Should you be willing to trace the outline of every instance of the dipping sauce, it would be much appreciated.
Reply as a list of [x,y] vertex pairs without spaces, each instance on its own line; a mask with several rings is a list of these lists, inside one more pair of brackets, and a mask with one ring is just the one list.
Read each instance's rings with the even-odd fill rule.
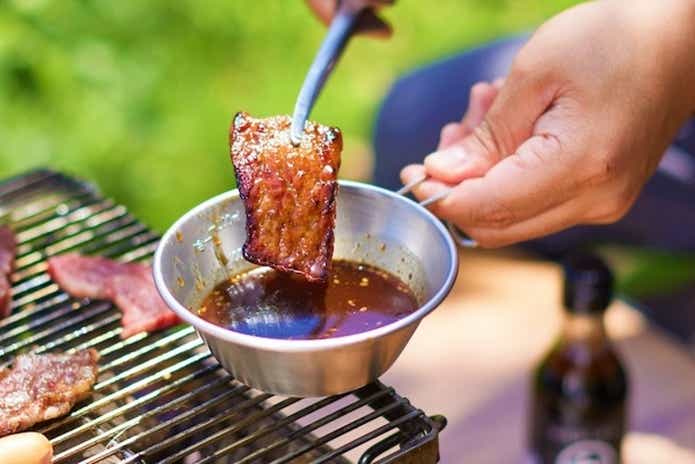
[[327,284],[314,284],[292,275],[283,273],[267,268],[259,268],[238,275],[219,284],[204,300],[198,310],[198,314],[204,319],[214,324],[234,331],[257,336],[286,339],[315,339],[344,336],[359,333],[389,324],[410,314],[418,308],[417,299],[408,286],[399,279],[387,272],[373,266],[345,260],[334,260],[330,277]]

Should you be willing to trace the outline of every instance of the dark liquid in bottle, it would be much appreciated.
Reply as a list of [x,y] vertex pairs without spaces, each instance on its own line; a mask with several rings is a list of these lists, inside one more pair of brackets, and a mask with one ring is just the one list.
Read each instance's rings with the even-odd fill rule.
[[246,334],[265,337],[287,339],[312,339],[344,336],[363,332],[394,322],[414,312],[418,307],[417,299],[409,287],[396,277],[376,267],[351,261],[335,260],[332,267],[332,273],[326,285],[313,284],[289,274],[282,273],[268,268],[259,268],[236,276],[219,284],[203,301],[198,311],[200,316],[213,324]]
[[597,347],[586,343],[574,343],[568,340],[562,340],[541,363],[534,375],[530,433],[531,446],[541,463],[564,464],[579,462],[602,464],[616,464],[620,462],[620,442],[625,430],[627,383],[626,374],[619,360],[607,343]]

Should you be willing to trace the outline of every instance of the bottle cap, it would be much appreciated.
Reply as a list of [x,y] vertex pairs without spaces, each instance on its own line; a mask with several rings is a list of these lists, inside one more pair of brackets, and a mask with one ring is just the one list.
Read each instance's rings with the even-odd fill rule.
[[603,260],[596,255],[585,253],[569,255],[564,261],[564,306],[571,312],[585,314],[595,314],[603,312],[613,299],[613,293],[614,279],[611,270]]

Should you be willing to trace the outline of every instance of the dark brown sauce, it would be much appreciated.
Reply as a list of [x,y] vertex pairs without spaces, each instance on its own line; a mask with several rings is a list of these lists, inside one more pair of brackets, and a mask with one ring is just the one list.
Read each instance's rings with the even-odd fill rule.
[[336,337],[354,334],[380,327],[398,320],[414,312],[418,307],[417,299],[409,287],[396,277],[376,267],[345,260],[334,260],[328,284],[323,285],[310,283],[298,277],[265,268],[259,268],[233,277],[221,283],[205,298],[198,311],[202,318],[214,324],[237,332],[264,337],[286,339],[311,339]]

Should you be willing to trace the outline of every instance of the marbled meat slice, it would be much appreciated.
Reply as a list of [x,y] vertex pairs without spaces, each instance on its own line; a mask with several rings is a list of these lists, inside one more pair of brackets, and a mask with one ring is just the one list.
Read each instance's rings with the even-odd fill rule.
[[6,435],[27,429],[40,422],[59,417],[68,413],[74,404],[88,396],[97,378],[99,354],[95,349],[88,349],[69,354],[25,354],[17,357],[12,368],[0,368],[0,436]]
[[334,244],[334,230],[336,212],[337,176],[342,148],[342,136],[338,129],[307,122],[302,142],[294,147],[290,140],[291,119],[287,116],[278,116],[261,119],[253,118],[242,112],[235,116],[230,132],[230,149],[238,186],[246,210],[247,236],[242,252],[246,259],[257,264],[270,266],[281,271],[300,274],[309,281],[324,282],[328,279]]
[[13,232],[8,226],[0,226],[0,318],[7,316],[11,310],[11,287],[10,276],[14,269],[14,264],[16,253],[16,240]]
[[125,338],[142,331],[151,332],[177,324],[180,320],[167,306],[159,294],[155,286],[150,265],[140,263],[123,263],[96,256],[84,256],[77,254],[67,254],[48,258],[48,271],[54,281],[70,295],[80,298],[104,299],[112,301],[123,313],[121,321],[123,329],[120,337]]

